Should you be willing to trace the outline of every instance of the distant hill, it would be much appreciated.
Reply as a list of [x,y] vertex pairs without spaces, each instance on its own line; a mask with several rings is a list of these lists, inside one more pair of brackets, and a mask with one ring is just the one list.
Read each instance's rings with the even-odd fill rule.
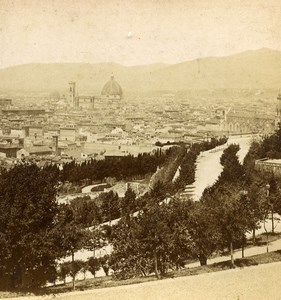
[[11,67],[0,70],[0,92],[10,91],[49,92],[56,91],[63,92],[67,90],[69,81],[77,81],[78,94],[99,94],[103,86],[112,73],[125,91],[151,91],[168,90],[172,91],[201,88],[255,88],[259,89],[270,88],[281,88],[281,51],[277,51],[268,49],[262,49],[254,51],[248,51],[231,56],[219,57],[207,57],[172,65],[162,64],[158,64],[128,67],[113,63],[88,64],[74,63],[30,64]]

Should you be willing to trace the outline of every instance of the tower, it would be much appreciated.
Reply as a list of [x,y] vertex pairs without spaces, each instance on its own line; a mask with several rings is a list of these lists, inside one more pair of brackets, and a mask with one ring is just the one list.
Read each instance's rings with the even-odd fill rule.
[[69,82],[69,94],[68,99],[71,105],[74,106],[75,106],[76,90],[76,82]]

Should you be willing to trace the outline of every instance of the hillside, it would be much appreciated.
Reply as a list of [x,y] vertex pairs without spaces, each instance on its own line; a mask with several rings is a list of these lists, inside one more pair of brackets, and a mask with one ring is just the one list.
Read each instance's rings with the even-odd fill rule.
[[33,64],[23,65],[0,69],[0,92],[13,91],[22,91],[35,92],[44,91],[51,92],[56,90],[63,93],[67,88],[67,83],[72,80],[77,82],[79,94],[95,94],[100,93],[102,87],[109,77],[112,72],[125,91],[146,91],[167,90],[171,91],[202,88],[256,88],[260,89],[269,88],[280,88],[281,84],[281,51],[277,51],[268,49],[261,49],[254,51],[249,51],[230,56],[220,57],[207,57],[172,65],[159,64],[129,67],[113,63],[87,64],[75,63]]

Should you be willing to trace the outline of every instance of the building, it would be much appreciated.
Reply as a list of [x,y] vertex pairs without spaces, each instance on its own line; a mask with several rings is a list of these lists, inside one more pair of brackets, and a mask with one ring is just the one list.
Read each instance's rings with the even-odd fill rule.
[[0,153],[4,153],[8,158],[11,157],[16,158],[17,156],[17,152],[23,147],[19,144],[15,144],[7,142],[0,142]]
[[59,133],[59,139],[62,141],[70,141],[75,142],[76,138],[76,128],[71,126],[64,126],[60,128]]
[[77,97],[76,98],[76,107],[78,107],[85,110],[93,110],[94,108],[94,97],[92,96],[79,96]]
[[17,152],[17,158],[21,159],[25,157],[32,156],[44,156],[53,154],[53,150],[47,146],[43,145],[41,146],[35,146],[27,147],[18,151]]
[[25,127],[25,136],[28,137],[33,140],[38,140],[43,139],[44,135],[44,131],[42,126],[38,125],[31,125],[33,126],[29,126]]
[[258,114],[254,112],[240,111],[231,110],[225,114],[225,119],[224,123],[223,130],[231,134],[255,133],[267,134],[271,133],[275,130],[276,117],[265,114]]
[[94,105],[94,109],[100,110],[109,109],[115,109],[120,108],[123,94],[123,91],[121,87],[117,81],[115,80],[113,75],[111,75],[111,77],[109,81],[103,86],[100,97],[95,98]]
[[12,99],[4,98],[0,98],[0,107],[3,108],[9,108],[12,104]]
[[77,107],[76,92],[76,82],[69,82],[69,86],[68,99],[69,104],[73,106],[73,107]]
[[112,109],[116,109],[120,107],[120,100],[122,99],[123,93],[122,89],[118,82],[115,80],[112,74],[110,80],[106,82],[102,89],[100,96],[78,96],[76,86],[76,82],[69,82],[69,87],[67,99],[68,104],[75,108],[79,109],[78,108],[86,110],[90,110],[94,109],[99,110]]
[[42,115],[46,114],[46,110],[45,109],[27,108],[6,108],[1,110],[4,115],[14,115],[21,116],[25,115],[32,116],[37,115],[35,116]]
[[266,173],[272,173],[276,176],[281,177],[281,159],[261,159],[255,161],[255,169]]

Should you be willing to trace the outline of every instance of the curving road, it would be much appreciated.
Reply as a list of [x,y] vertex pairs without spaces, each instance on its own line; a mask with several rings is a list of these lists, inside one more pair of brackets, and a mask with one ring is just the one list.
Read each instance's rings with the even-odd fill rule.
[[238,153],[239,159],[242,164],[244,158],[248,151],[252,140],[252,136],[246,136],[240,137],[234,136],[236,137],[230,137],[227,144],[222,146],[219,146],[214,149],[207,151],[201,153],[197,159],[197,163],[195,177],[195,181],[192,185],[191,193],[194,199],[195,200],[199,200],[205,188],[214,184],[220,174],[222,170],[222,167],[220,163],[220,158],[224,150],[227,146],[231,144],[237,144],[241,147]]

